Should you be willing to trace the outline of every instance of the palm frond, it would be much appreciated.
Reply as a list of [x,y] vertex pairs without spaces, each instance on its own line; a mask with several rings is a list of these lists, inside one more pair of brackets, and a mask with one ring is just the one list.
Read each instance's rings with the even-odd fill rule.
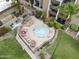
[[69,3],[65,3],[63,4],[58,8],[60,8],[60,12],[66,15],[73,15],[79,13],[79,5],[78,4],[74,4],[73,2]]

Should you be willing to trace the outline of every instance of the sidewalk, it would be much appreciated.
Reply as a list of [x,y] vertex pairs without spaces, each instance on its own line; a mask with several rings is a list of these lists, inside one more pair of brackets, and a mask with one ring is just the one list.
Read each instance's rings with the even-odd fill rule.
[[5,35],[0,37],[0,41],[5,40],[5,39],[14,37],[12,32],[10,32],[6,34]]
[[76,37],[77,32],[73,32],[69,30],[64,32],[66,33],[72,37],[78,40],[79,40],[79,37]]

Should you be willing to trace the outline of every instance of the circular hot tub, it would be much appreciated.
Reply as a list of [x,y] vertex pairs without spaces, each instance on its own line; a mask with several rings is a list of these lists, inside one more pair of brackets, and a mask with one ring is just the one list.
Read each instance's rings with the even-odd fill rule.
[[36,26],[34,30],[35,35],[38,37],[46,37],[48,35],[49,31],[48,27],[47,26],[39,25],[41,26]]

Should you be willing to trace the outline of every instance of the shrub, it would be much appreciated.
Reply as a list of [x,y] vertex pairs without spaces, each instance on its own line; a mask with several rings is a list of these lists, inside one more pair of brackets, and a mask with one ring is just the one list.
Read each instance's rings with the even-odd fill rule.
[[43,44],[42,47],[49,46],[50,45],[49,42],[47,42]]
[[71,24],[70,28],[74,31],[78,31],[79,27],[79,26],[75,24]]
[[36,11],[36,15],[35,15],[37,18],[44,19],[46,18],[46,12],[42,11]]
[[38,18],[41,18],[42,12],[43,11],[36,11],[36,15],[34,15]]
[[51,27],[53,27],[55,19],[54,17],[50,17],[49,21],[50,20],[48,23],[48,26]]
[[41,51],[39,55],[40,57],[40,59],[45,59],[45,56],[43,51]]
[[55,59],[53,55],[51,55],[50,59]]
[[56,21],[54,21],[54,27],[57,29],[64,29],[64,25],[61,24]]
[[4,27],[0,28],[0,36],[2,36],[7,33],[11,31],[11,29],[7,27]]
[[50,18],[50,20],[48,24],[49,27],[53,27],[53,26],[57,29],[64,29],[64,25],[61,24],[56,21],[55,18],[51,17],[53,18]]
[[46,17],[46,12],[42,11],[42,13],[41,17],[42,15],[41,19],[45,19]]
[[48,25],[49,27],[53,27],[54,23],[55,22],[49,22]]

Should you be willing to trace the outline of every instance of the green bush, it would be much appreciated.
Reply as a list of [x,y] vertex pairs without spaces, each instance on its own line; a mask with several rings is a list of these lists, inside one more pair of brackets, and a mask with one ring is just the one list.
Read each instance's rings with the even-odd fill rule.
[[51,17],[53,18],[50,18],[50,20],[48,24],[49,27],[53,27],[53,26],[57,29],[64,29],[64,25],[61,24],[56,21],[55,18]]
[[42,12],[43,11],[36,11],[36,15],[34,15],[38,18],[41,18]]
[[41,19],[46,19],[46,12],[42,11],[42,15]]
[[42,11],[36,11],[36,15],[35,16],[40,19],[45,19],[46,17],[46,12]]
[[49,22],[48,25],[49,27],[53,27],[54,23],[55,22]]
[[2,27],[1,29],[0,27],[0,36],[2,36],[7,33],[11,31],[11,28],[6,27]]
[[74,31],[78,31],[79,27],[79,26],[75,24],[71,24],[70,28]]
[[50,20],[48,23],[49,28],[50,27],[53,27],[55,19],[56,18],[52,17],[48,20]]
[[54,27],[57,29],[64,29],[64,25],[61,24],[56,21],[54,21]]

